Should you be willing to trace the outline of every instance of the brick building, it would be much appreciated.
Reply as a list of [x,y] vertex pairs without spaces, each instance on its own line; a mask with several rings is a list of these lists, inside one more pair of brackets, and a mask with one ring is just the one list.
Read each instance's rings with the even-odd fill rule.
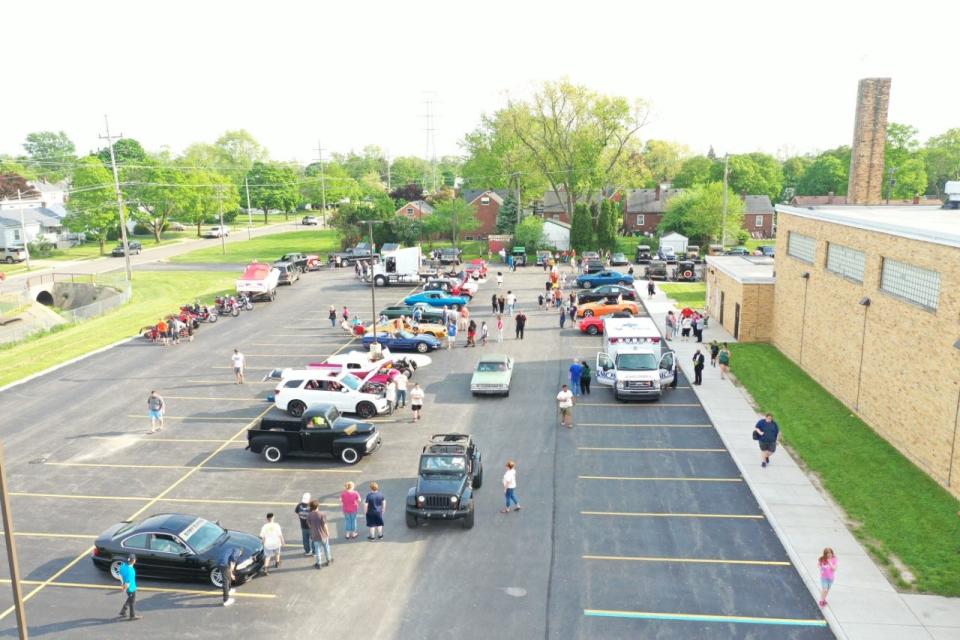
[[463,237],[465,240],[484,239],[495,232],[499,211],[508,192],[501,190],[465,190],[461,195],[462,199],[474,208],[476,217],[480,222],[480,226]]
[[960,451],[957,432],[960,413],[960,213],[935,207],[906,206],[900,207],[839,206],[806,208],[777,205],[778,218],[773,343],[896,448],[955,495],[960,496]]
[[740,342],[769,342],[773,336],[774,275],[774,259],[762,257],[707,256],[704,277],[706,288],[707,311],[710,318],[721,325]]
[[629,234],[639,233],[652,235],[656,233],[669,199],[683,192],[683,189],[673,189],[666,185],[659,185],[653,189],[633,189],[628,192],[624,209],[624,230]]
[[[568,224],[572,222],[566,211],[566,192],[549,190],[544,193],[542,200],[534,205],[534,212],[547,220],[556,220]],[[621,192],[609,188],[602,191],[595,191],[587,195],[578,196],[577,204],[597,205],[604,199],[610,199],[616,202],[620,202]]]
[[880,204],[884,178],[885,148],[888,110],[891,82],[891,78],[866,78],[859,81],[855,116],[855,123],[853,141],[851,148],[848,194],[847,200],[849,204],[863,205]]
[[775,229],[774,222],[775,210],[768,195],[742,195],[744,206],[743,226],[748,232],[752,238],[759,239],[773,238]]
[[412,201],[400,207],[395,213],[395,215],[401,215],[413,220],[418,220],[422,217],[433,213],[434,209],[430,204],[423,200],[415,200],[417,201]]

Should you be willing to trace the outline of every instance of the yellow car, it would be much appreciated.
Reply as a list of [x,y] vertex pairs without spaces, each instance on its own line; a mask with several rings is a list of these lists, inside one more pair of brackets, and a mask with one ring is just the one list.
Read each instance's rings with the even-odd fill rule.
[[[413,324],[408,321],[402,322],[398,319],[394,319],[377,325],[377,333],[392,333],[399,329],[403,329],[415,334],[428,334],[442,340],[447,338],[447,331],[445,325],[434,323],[425,323]],[[365,333],[372,333],[372,326],[365,331]]]
[[619,312],[628,312],[633,315],[639,315],[639,310],[636,302],[630,301],[624,301],[620,303],[604,301],[598,301],[581,305],[577,308],[576,317],[580,318],[596,316],[597,317]]

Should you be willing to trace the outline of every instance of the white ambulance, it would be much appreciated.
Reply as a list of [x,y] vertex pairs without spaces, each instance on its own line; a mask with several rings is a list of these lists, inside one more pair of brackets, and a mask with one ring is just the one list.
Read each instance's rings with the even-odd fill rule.
[[664,388],[673,384],[676,376],[676,363],[675,354],[666,344],[652,319],[646,317],[632,318],[608,318],[604,318],[604,351],[597,354],[596,365],[596,380],[599,384],[613,387],[617,400],[654,398],[659,399]]

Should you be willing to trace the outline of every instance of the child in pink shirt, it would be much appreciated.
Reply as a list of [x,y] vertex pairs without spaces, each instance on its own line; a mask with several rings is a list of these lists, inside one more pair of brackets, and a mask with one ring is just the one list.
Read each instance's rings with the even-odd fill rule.
[[820,577],[822,590],[819,604],[822,608],[827,605],[827,596],[834,580],[838,562],[833,550],[830,548],[825,548],[821,557],[819,558],[818,563],[820,570]]
[[345,488],[340,497],[345,523],[345,538],[350,539],[358,537],[357,523],[358,507],[362,499],[359,493],[355,491],[355,486],[353,482],[346,482]]

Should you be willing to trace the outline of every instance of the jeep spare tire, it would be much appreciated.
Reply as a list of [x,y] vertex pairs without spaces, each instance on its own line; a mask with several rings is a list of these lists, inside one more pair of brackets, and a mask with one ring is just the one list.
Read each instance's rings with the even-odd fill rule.
[[694,274],[693,275],[693,271],[688,269],[688,270],[683,271],[682,274],[683,278],[688,279],[692,278]]

